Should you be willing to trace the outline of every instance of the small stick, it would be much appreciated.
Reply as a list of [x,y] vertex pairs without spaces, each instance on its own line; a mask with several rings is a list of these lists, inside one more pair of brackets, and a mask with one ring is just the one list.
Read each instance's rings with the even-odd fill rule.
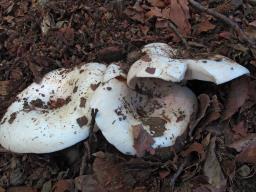
[[90,127],[89,138],[87,142],[84,142],[85,153],[84,154],[82,157],[81,164],[79,172],[79,175],[83,175],[87,166],[88,169],[90,169],[90,165],[87,163],[91,163],[91,153],[92,155],[91,147],[90,147],[92,143],[93,131],[93,129],[95,125],[95,118],[98,111],[97,109],[92,109],[91,114],[91,119],[92,117]]
[[10,151],[4,148],[3,149],[0,145],[0,153],[12,153]]
[[181,164],[175,174],[171,177],[170,184],[171,188],[173,189],[176,182],[176,181],[181,174],[185,167],[189,162],[190,158],[190,156],[187,156]]
[[227,24],[235,30],[238,35],[238,37],[241,36],[241,40],[245,41],[251,45],[253,47],[255,47],[255,42],[248,38],[244,32],[239,26],[238,24],[234,22],[226,16],[212,9],[209,9],[201,5],[201,4],[194,0],[188,0],[190,4],[196,8],[200,11],[205,12],[221,20]]
[[174,32],[181,40],[185,46],[187,50],[188,48],[189,50],[189,46],[186,40],[180,33],[176,27],[172,22],[168,22],[168,25]]
[[80,168],[79,173],[80,176],[84,174],[86,166],[87,166],[87,157],[86,159],[87,155],[85,152],[84,155],[82,157],[81,164]]
[[91,120],[90,129],[88,142],[86,144],[87,150],[88,148],[87,152],[88,150],[88,155],[87,160],[90,161],[91,161],[91,155],[92,153],[91,146],[93,142],[93,137],[95,137],[94,132],[93,134],[93,130],[95,125],[95,120],[98,110],[99,109],[92,109],[91,114]]

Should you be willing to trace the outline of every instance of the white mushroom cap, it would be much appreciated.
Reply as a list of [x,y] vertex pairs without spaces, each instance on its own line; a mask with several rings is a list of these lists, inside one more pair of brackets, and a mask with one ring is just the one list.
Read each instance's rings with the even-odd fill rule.
[[160,78],[166,81],[179,82],[183,80],[187,69],[187,65],[179,60],[175,60],[170,58],[156,55],[146,55],[146,57],[143,57],[134,63],[131,67],[128,73],[127,80],[128,86],[134,89],[138,79],[137,78],[147,77],[148,78]]
[[18,95],[16,100],[8,109],[1,122],[0,129],[0,144],[4,147],[14,152],[23,153],[45,153],[52,152],[66,148],[86,138],[89,133],[89,126],[91,118],[89,103],[93,93],[103,78],[103,74],[106,68],[105,65],[97,63],[89,63],[73,69],[59,69],[46,74],[45,76],[39,84],[33,83]]
[[215,55],[215,56],[209,59],[192,60],[190,59],[183,60],[183,62],[187,64],[187,70],[185,78],[187,80],[191,80],[195,79],[200,80],[213,82],[217,84],[221,84],[229,81],[243,75],[251,73],[249,71],[249,70],[230,59],[223,56],[217,55]]
[[200,80],[213,82],[217,84],[221,84],[229,81],[238,77],[249,73],[248,69],[229,59],[223,56],[217,55],[208,59],[193,59],[171,59],[176,56],[177,52],[176,50],[171,48],[169,45],[162,43],[153,43],[145,46],[142,51],[147,54],[143,56],[131,66],[127,78],[129,87],[134,88],[138,82],[138,78],[146,77],[155,78],[159,78],[167,81],[178,82],[185,80],[191,80],[195,79]]
[[104,82],[106,82],[110,80],[119,76],[125,78],[126,78],[126,74],[122,71],[121,67],[117,64],[112,63],[112,64],[109,65],[106,70],[104,74],[103,81]]
[[142,52],[147,54],[150,55],[156,55],[166,57],[173,58],[177,55],[177,51],[178,50],[174,49],[167,44],[165,43],[151,43],[146,45],[145,45],[142,50]]
[[191,115],[197,107],[197,100],[194,94],[188,88],[168,83],[158,79],[153,80],[155,86],[152,87],[157,95],[149,96],[136,92],[128,87],[126,83],[117,79],[111,79],[111,80],[99,86],[95,93],[91,102],[91,107],[99,109],[96,118],[96,123],[106,139],[120,151],[123,153],[132,155],[137,154],[134,145],[133,126],[141,125],[147,132],[153,136],[154,141],[153,148],[170,146],[174,144],[177,137],[183,134],[187,127],[190,120]]

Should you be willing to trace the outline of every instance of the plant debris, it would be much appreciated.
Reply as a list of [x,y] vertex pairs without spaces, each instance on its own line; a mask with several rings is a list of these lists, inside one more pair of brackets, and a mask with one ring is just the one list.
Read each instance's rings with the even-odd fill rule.
[[[201,82],[197,80],[189,81],[189,88],[196,93],[200,103],[199,108],[199,113],[195,115],[195,120],[191,122],[189,136],[182,135],[183,144],[152,151],[149,146],[153,139],[139,128],[136,132],[135,144],[139,155],[146,154],[143,158],[121,154],[111,145],[105,139],[95,125],[93,137],[97,142],[81,142],[67,149],[57,152],[37,155],[33,154],[13,154],[0,147],[0,192],[23,192],[52,191],[56,192],[73,191],[132,191],[136,192],[157,191],[189,191],[197,192],[208,191],[256,191],[255,173],[256,157],[256,91],[255,87],[256,61],[255,35],[256,31],[256,12],[255,1],[251,0],[246,1],[234,0],[229,1],[211,0],[188,0],[100,1],[67,1],[40,0],[26,1],[0,0],[0,118],[5,113],[9,105],[16,100],[16,96],[33,82],[40,83],[45,74],[55,69],[63,67],[70,69],[83,63],[101,61],[108,64],[120,60],[120,66],[126,70],[135,61],[141,57],[140,48],[149,42],[162,42],[167,43],[179,50],[178,58],[201,58],[200,52],[209,57],[213,54],[220,54],[232,59],[249,69],[251,73],[250,77],[239,78],[232,82],[217,87],[208,82]],[[68,102],[55,99],[48,106],[57,109]],[[82,110],[87,102],[86,98],[80,98],[78,105]],[[2,119],[0,123],[15,121],[15,113],[11,119]],[[28,109],[38,107],[36,103],[28,103]],[[92,83],[89,88],[94,90],[100,85]],[[87,120],[83,118],[78,121],[83,125]],[[77,93],[78,89],[74,87],[71,92]],[[155,69],[149,68],[148,72],[153,73]]]

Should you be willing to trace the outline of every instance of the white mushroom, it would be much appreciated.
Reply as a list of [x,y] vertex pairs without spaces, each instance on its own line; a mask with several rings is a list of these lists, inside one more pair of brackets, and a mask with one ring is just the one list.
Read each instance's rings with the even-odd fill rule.
[[156,78],[160,78],[167,81],[178,82],[185,80],[191,80],[195,79],[200,80],[213,82],[219,84],[227,82],[233,79],[238,77],[249,73],[248,69],[225,57],[224,56],[216,55],[208,59],[171,59],[176,56],[177,52],[176,50],[171,48],[169,45],[162,43],[153,43],[145,46],[142,50],[145,54],[137,61],[132,65],[129,71],[127,79],[129,87],[134,88],[137,83],[137,78],[147,77]]
[[178,50],[174,49],[167,44],[163,43],[151,43],[146,45],[142,48],[142,52],[147,54],[148,55],[154,55],[166,57],[172,58],[176,56],[177,55],[177,51]]
[[91,107],[99,109],[96,118],[96,123],[106,139],[119,150],[124,153],[134,155],[136,152],[134,145],[133,127],[139,125],[143,127],[147,132],[153,136],[154,142],[152,146],[154,148],[170,146],[174,144],[177,137],[183,134],[187,127],[190,120],[191,115],[197,107],[197,101],[195,95],[188,88],[177,85],[158,79],[145,80],[144,83],[151,82],[151,89],[150,93],[144,94],[138,92],[131,89],[127,86],[126,82],[115,78],[113,78],[98,87],[91,101]]
[[14,152],[23,153],[45,153],[52,152],[66,148],[86,138],[89,133],[89,126],[91,118],[89,103],[93,93],[103,78],[103,74],[106,68],[105,65],[97,63],[89,63],[73,69],[61,69],[55,70],[45,75],[40,84],[33,83],[18,95],[16,100],[8,109],[1,122],[0,129],[0,142],[2,146]]
[[212,82],[216,84],[220,84],[225,83],[245,74],[249,74],[249,70],[230,59],[226,57],[220,55],[216,55],[208,59],[204,59],[194,60],[188,59],[180,60],[183,62],[187,64],[188,69],[186,73],[185,78],[187,80],[194,80],[192,79],[207,81]]
[[122,71],[120,66],[117,64],[113,64],[113,63],[109,65],[106,70],[103,77],[103,82],[106,82],[116,77],[121,77],[126,79],[126,74]]

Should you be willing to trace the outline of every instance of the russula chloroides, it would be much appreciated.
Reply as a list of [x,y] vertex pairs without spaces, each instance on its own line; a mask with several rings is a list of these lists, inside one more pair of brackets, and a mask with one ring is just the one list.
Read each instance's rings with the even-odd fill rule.
[[187,88],[160,80],[150,81],[154,85],[150,87],[155,91],[147,94],[140,93],[129,88],[125,81],[113,78],[98,87],[91,102],[91,107],[99,109],[96,118],[96,123],[106,139],[120,151],[125,154],[135,155],[136,153],[134,146],[133,127],[140,126],[153,136],[154,141],[153,148],[164,147],[173,145],[178,136],[182,135],[189,123],[191,115],[197,107],[197,100],[192,91]]
[[229,81],[238,77],[249,73],[248,69],[227,58],[223,56],[217,55],[211,57],[207,59],[172,59],[177,55],[177,50],[173,49],[166,44],[162,43],[152,43],[145,46],[142,50],[144,54],[141,58],[132,65],[128,73],[127,82],[129,87],[134,88],[136,83],[136,78],[148,77],[155,78],[160,78],[167,81],[177,82],[181,82],[183,80],[194,80],[192,79],[207,81],[212,82],[216,84],[221,84]]
[[88,137],[89,131],[89,126],[91,119],[91,110],[88,104],[95,90],[101,81],[106,68],[105,65],[97,63],[88,63],[72,69],[58,69],[46,74],[39,84],[33,83],[18,95],[16,101],[8,108],[7,112],[2,119],[0,127],[0,142],[3,147],[17,153],[46,153],[64,149]]
[[96,63],[89,63],[73,69],[61,69],[50,72],[45,76],[40,84],[34,83],[18,95],[16,100],[8,109],[1,121],[0,130],[0,142],[2,146],[12,151],[22,153],[45,153],[60,150],[72,145],[86,138],[89,133],[90,113],[93,108],[98,109],[96,116],[96,124],[108,141],[124,154],[137,154],[134,145],[134,136],[132,130],[133,126],[140,126],[152,136],[154,141],[152,148],[165,147],[173,145],[177,137],[183,134],[187,127],[192,114],[197,109],[197,100],[192,91],[186,87],[178,85],[179,81],[196,79],[220,84],[249,73],[246,68],[222,56],[217,56],[213,58],[196,60],[188,59],[173,59],[178,51],[163,43],[151,43],[142,48],[143,56],[132,65],[127,76],[118,65],[112,64],[108,66]]

